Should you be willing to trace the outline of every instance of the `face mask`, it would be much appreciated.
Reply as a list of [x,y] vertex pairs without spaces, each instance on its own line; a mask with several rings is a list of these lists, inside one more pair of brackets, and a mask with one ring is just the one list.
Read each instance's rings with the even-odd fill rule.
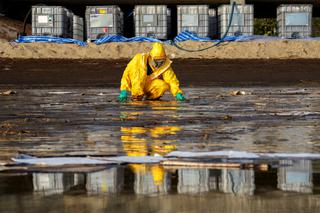
[[152,60],[152,64],[153,66],[158,68],[162,66],[165,62],[165,60]]

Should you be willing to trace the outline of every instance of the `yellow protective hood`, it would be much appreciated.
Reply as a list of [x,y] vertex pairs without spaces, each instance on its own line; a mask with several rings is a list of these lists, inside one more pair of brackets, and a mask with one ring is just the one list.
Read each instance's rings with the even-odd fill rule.
[[165,59],[167,58],[164,47],[163,46],[161,43],[154,43],[153,46],[152,50],[150,51],[150,55],[152,58],[153,59]]

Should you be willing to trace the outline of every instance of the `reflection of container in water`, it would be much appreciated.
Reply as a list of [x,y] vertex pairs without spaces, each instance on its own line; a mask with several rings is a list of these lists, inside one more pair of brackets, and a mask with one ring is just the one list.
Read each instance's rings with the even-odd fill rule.
[[32,9],[32,35],[39,36],[45,36],[66,37],[64,38],[70,37],[70,23],[70,19],[68,15],[69,13],[69,16],[72,12],[63,7],[59,6],[33,6]]
[[124,183],[123,168],[119,167],[114,167],[109,169],[97,172],[87,174],[87,180],[86,187],[88,194],[92,194],[111,193],[116,193],[121,192]]
[[152,38],[163,39],[167,39],[169,35],[169,27],[171,14],[169,9],[168,9],[166,5],[136,5],[134,11],[135,32],[135,36],[152,37]]
[[63,174],[61,173],[37,173],[33,174],[33,180],[34,192],[41,192],[45,195],[59,194],[63,193],[64,189],[63,184]]
[[182,5],[177,7],[178,34],[184,31],[188,31],[191,32],[200,37],[208,37],[209,35],[209,26],[208,28],[209,21],[209,17],[208,12],[209,8],[208,5]]
[[33,180],[34,192],[42,193],[45,195],[60,194],[66,191],[69,191],[71,187],[79,184],[80,178],[73,174],[53,173],[34,173],[33,176]]
[[282,165],[293,165],[291,166],[280,167],[278,171],[278,188],[284,191],[292,191],[304,193],[311,193],[312,191],[313,184],[312,183],[312,165],[310,160],[281,160],[280,163]]
[[255,187],[254,182],[254,171],[252,170],[229,169],[222,169],[221,176],[221,181],[219,185],[220,190],[225,193],[232,193],[238,195],[253,195]]
[[115,35],[122,35],[123,33],[123,14],[119,6],[110,5],[112,6],[87,6],[86,9],[86,19],[87,39],[90,40],[95,40],[106,36]]
[[[253,5],[236,5],[234,11],[230,28],[229,29],[227,36],[252,35],[253,35],[253,31],[254,13]],[[218,7],[218,12],[219,32],[220,38],[225,34],[227,30],[229,25],[229,21],[232,10],[232,5],[222,5]]]
[[171,183],[170,178],[168,173],[166,173],[162,167],[158,165],[131,165],[135,174],[134,189],[135,193],[138,194],[144,195],[157,194],[167,194],[170,189],[170,185]]
[[178,172],[178,179],[179,177],[177,189],[178,193],[193,193],[208,192],[209,190],[209,170],[207,169],[179,169]]
[[210,168],[209,173],[209,186],[211,192],[211,190],[218,191],[219,189],[219,182],[221,175],[221,170],[211,170]]
[[277,9],[277,18],[278,30],[278,34],[280,37],[289,38],[306,38],[311,36],[312,30],[312,5],[308,4],[299,4],[287,5],[281,4]]

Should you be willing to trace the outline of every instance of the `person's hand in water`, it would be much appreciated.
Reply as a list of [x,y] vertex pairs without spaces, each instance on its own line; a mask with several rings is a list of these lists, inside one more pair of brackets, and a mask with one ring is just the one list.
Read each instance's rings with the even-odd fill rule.
[[120,93],[119,97],[118,98],[119,102],[123,103],[124,102],[127,100],[128,96],[128,94],[126,90],[122,90]]
[[183,95],[182,93],[178,93],[176,96],[176,100],[179,101],[185,101],[186,99]]

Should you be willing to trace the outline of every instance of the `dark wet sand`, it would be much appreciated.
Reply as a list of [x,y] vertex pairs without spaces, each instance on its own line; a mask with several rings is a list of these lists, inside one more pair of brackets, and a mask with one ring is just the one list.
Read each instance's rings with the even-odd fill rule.
[[[236,84],[277,84],[300,83],[320,82],[320,60],[305,60],[301,59],[295,60],[223,60],[219,59],[215,60],[198,60],[194,59],[186,60],[178,60],[174,60],[173,67],[179,79],[184,86],[189,86],[209,83]],[[0,59],[0,85],[31,86],[43,85],[48,86],[117,86],[123,71],[128,61],[126,60],[113,61],[103,60],[46,60],[42,59],[22,60]]]

